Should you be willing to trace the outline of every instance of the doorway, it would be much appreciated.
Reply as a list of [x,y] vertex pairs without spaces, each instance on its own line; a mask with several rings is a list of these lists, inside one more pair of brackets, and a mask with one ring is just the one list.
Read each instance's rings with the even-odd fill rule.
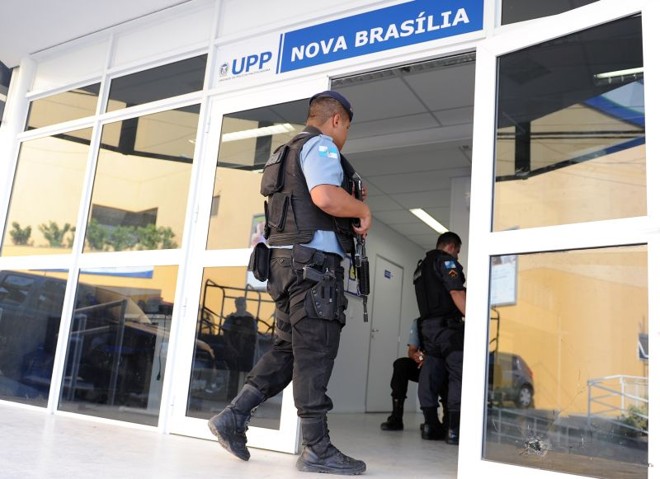
[[[355,113],[349,139],[343,151],[369,187],[367,200],[377,224],[384,226],[368,238],[381,255],[372,266],[372,296],[370,329],[368,334],[369,350],[365,406],[365,412],[386,412],[390,407],[390,383],[393,361],[406,353],[411,321],[419,315],[412,285],[412,276],[417,260],[434,247],[439,233],[416,217],[410,210],[421,209],[446,228],[456,232],[464,241],[461,263],[467,267],[469,208],[475,72],[475,54],[471,52],[333,80],[332,89],[339,91],[351,100]],[[390,306],[392,281],[378,281],[388,268],[384,262],[396,263],[400,290],[400,308],[393,313]],[[341,342],[357,344],[341,346],[345,350],[362,349],[366,346],[353,335],[345,335]],[[334,383],[341,383],[344,375],[349,383],[355,368],[336,368]],[[416,411],[416,387],[410,386],[406,411]],[[341,392],[331,391],[337,410],[343,410]],[[381,317],[384,306],[383,298],[387,298],[386,318]],[[387,242],[380,243],[380,236],[387,236]]]

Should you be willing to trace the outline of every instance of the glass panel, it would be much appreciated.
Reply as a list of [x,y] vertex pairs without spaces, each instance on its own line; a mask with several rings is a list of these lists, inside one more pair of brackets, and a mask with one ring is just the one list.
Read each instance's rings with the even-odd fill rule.
[[129,119],[104,125],[86,234],[84,251],[109,251],[171,249],[180,246],[192,165],[199,114],[199,105]]
[[222,126],[221,138],[213,197],[213,208],[209,222],[208,249],[241,248],[249,247],[259,240],[264,214],[263,197],[260,193],[261,172],[271,153],[279,146],[285,143],[303,129],[306,119],[308,103],[307,99],[224,115]]
[[92,130],[90,128],[23,142],[21,145],[2,247],[2,256],[11,256],[67,253],[72,249],[84,178],[89,152],[89,147]]
[[59,406],[61,410],[149,425],[157,425],[166,360],[178,268],[174,266],[100,268],[82,272],[79,278],[65,367],[65,384],[71,385],[62,391]]
[[[196,344],[189,394],[187,416],[207,419],[221,411],[234,397],[244,382],[247,374],[259,358],[272,347],[274,339],[274,319],[275,305],[266,291],[246,286],[248,280],[246,267],[205,267],[201,293]],[[278,430],[281,412],[282,394],[280,393],[259,407],[249,423],[253,426]]]
[[111,82],[107,108],[108,112],[197,91],[203,88],[207,55],[196,57],[165,65],[114,79]]
[[550,1],[544,0],[502,0],[502,25],[558,14],[567,11],[595,2],[598,0],[554,0]]
[[499,60],[498,127],[496,149],[496,175],[493,230],[502,230],[641,216],[646,214],[645,120],[641,25],[641,17],[632,17],[555,40],[504,56]]
[[5,105],[7,97],[13,70],[9,68],[0,60],[0,124],[2,124],[4,113]]
[[40,99],[31,101],[28,116],[26,130],[33,129],[67,121],[94,115],[96,111],[100,87],[100,83],[94,84],[72,90]]
[[485,425],[484,458],[500,462],[600,478],[646,478],[648,465],[648,324],[647,246],[633,246],[500,257],[491,259],[491,305],[489,371],[489,390]]
[[8,400],[45,407],[47,404],[65,292],[67,272],[35,271],[17,271],[5,270],[0,272],[0,399]]

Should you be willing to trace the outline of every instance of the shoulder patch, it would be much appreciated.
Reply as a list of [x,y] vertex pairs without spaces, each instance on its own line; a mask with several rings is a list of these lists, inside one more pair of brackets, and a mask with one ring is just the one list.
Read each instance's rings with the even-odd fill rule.
[[452,260],[446,260],[448,261],[444,261],[444,264],[445,268],[450,269],[455,269],[457,268],[456,263]]
[[319,157],[322,157],[334,159],[339,159],[339,153],[337,149],[334,145],[330,145],[321,143],[318,147],[318,153]]

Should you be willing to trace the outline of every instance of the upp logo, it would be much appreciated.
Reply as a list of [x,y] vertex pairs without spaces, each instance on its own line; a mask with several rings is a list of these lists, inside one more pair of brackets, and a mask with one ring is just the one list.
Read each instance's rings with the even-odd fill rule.
[[235,76],[253,73],[263,70],[272,59],[273,55],[271,51],[267,51],[256,54],[252,54],[239,58],[235,58],[229,63],[223,63],[220,68],[220,76],[225,77],[230,74]]

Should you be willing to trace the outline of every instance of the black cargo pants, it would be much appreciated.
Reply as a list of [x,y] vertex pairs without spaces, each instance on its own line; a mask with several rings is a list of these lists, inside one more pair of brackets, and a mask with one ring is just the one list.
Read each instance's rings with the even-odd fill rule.
[[439,359],[439,361],[435,361],[437,368],[443,360],[446,369],[447,391],[446,403],[448,412],[460,413],[461,405],[461,395],[463,360],[464,332],[464,324],[461,318],[444,319],[434,318],[422,319],[421,328],[422,340],[426,354]]
[[[324,417],[332,407],[332,401],[326,394],[328,384],[333,368],[338,349],[341,330],[345,323],[346,299],[344,295],[342,257],[297,245],[292,249],[272,249],[269,278],[267,285],[268,291],[276,304],[276,336],[273,348],[263,356],[248,375],[246,382],[254,386],[269,398],[279,393],[292,381],[295,405],[301,418],[311,418]],[[305,274],[304,267],[314,270]]]
[[409,381],[418,382],[420,377],[420,370],[416,361],[408,357],[402,357],[395,360],[393,364],[393,372],[390,384],[392,390],[391,395],[393,399],[405,400],[407,397],[408,383]]

